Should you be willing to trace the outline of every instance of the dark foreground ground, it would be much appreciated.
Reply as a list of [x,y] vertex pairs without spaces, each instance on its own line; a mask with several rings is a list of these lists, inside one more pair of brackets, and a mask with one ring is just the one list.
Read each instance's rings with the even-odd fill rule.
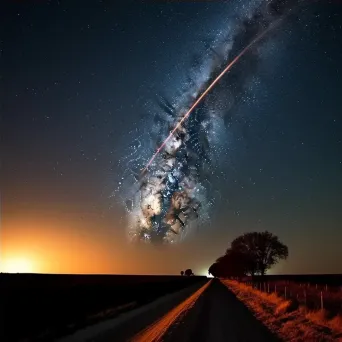
[[77,330],[112,317],[117,317],[122,314],[145,305],[165,295],[177,292],[195,284],[206,281],[207,277],[155,276],[96,275],[60,275],[28,274],[0,274],[0,342],[15,342],[19,341],[32,342],[54,341],[58,337],[70,334]]
[[199,342],[221,342],[226,341],[237,342],[280,341],[255,318],[252,314],[219,280],[214,279],[203,283],[196,285],[164,298],[124,317],[108,321],[76,333],[58,342],[79,342],[83,341],[104,342],[120,341],[149,342],[155,341],[176,342],[194,341]]

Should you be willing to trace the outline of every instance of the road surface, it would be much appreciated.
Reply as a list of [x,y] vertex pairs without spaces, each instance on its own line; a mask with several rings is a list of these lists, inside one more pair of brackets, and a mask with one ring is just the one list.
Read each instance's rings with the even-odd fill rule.
[[126,316],[101,323],[96,326],[90,327],[61,340],[59,342],[122,342],[126,341],[139,342],[155,342],[159,341],[170,342],[183,342],[187,341],[206,342],[237,342],[280,341],[255,318],[252,314],[219,280],[214,279],[165,297],[155,302],[126,314]]

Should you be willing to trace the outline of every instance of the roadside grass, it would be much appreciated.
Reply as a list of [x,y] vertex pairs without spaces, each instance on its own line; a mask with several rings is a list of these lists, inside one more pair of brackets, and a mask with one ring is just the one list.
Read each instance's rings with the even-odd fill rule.
[[263,292],[248,285],[232,280],[221,280],[224,285],[228,288],[254,313],[255,317],[259,320],[282,339],[286,341],[337,341],[342,342],[342,315],[337,315],[331,317],[331,313],[326,310],[310,310],[295,299],[285,299],[275,293],[270,293]]

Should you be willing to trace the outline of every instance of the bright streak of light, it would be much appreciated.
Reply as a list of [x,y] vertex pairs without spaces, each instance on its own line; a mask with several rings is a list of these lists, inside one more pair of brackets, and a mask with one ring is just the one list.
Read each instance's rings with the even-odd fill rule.
[[156,157],[164,147],[184,121],[188,118],[191,113],[195,108],[208,93],[216,84],[234,65],[252,46],[262,39],[265,34],[275,26],[270,26],[252,41],[232,60],[226,67],[215,79],[194,103],[183,117],[177,124],[174,129],[173,129],[165,140],[156,151],[143,170],[141,171],[143,175],[147,170]]

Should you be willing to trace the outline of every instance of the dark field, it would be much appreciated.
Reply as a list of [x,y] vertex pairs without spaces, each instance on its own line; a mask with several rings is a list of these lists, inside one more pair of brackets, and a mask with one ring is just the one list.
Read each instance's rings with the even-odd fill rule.
[[207,277],[155,276],[97,275],[53,275],[31,274],[0,274],[0,289],[1,293],[0,312],[0,318],[1,330],[0,341],[50,341],[55,337],[68,334],[79,328],[116,315],[140,306],[166,294],[178,291],[199,281],[206,279]]

